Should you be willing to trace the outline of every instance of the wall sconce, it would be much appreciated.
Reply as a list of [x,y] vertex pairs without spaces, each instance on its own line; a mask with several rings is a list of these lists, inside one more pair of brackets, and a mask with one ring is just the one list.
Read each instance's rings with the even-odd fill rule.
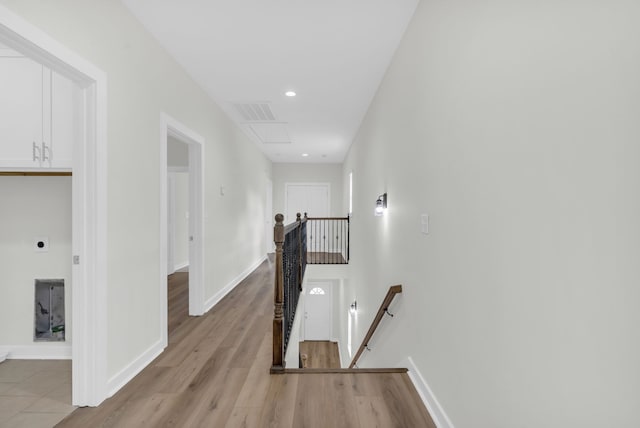
[[350,312],[351,314],[355,314],[357,310],[357,301],[355,300],[351,303],[350,308]]
[[382,216],[387,207],[387,193],[383,193],[385,194],[380,195],[377,200],[376,202],[375,215],[378,216]]

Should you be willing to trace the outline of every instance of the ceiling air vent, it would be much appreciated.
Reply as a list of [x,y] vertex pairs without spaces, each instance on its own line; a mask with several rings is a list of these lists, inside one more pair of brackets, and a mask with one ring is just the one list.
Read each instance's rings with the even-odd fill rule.
[[275,121],[276,119],[270,107],[269,103],[238,103],[234,105],[237,111],[243,119],[243,120],[248,122],[252,122]]

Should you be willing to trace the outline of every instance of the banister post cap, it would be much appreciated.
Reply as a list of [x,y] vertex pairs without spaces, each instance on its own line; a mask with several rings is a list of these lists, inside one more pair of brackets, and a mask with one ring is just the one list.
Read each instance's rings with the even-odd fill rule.
[[284,220],[284,215],[279,213],[277,215],[276,213],[275,219],[276,223],[282,223]]

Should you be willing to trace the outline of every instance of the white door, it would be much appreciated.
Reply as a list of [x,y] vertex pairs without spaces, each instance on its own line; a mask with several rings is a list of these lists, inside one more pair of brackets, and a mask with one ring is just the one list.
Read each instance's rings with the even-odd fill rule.
[[[286,184],[286,205],[287,203],[286,213],[287,217],[285,223],[288,224],[296,220],[296,213],[307,213],[309,217],[328,217],[329,213],[329,184]],[[326,222],[319,221],[307,225],[307,248],[309,252],[329,252],[326,231]]]
[[331,340],[332,312],[332,288],[331,283],[324,282],[310,283],[306,286],[305,307],[304,340]]
[[288,183],[286,186],[286,202],[285,223],[287,224],[296,220],[296,214],[299,213],[304,216],[307,212],[309,217],[327,217],[329,214],[329,184],[306,184]]

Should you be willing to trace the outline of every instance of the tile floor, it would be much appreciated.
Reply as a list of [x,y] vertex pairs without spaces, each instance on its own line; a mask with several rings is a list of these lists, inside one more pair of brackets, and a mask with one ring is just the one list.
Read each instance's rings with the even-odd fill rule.
[[71,360],[6,360],[0,364],[0,428],[52,428],[76,408],[71,405]]

